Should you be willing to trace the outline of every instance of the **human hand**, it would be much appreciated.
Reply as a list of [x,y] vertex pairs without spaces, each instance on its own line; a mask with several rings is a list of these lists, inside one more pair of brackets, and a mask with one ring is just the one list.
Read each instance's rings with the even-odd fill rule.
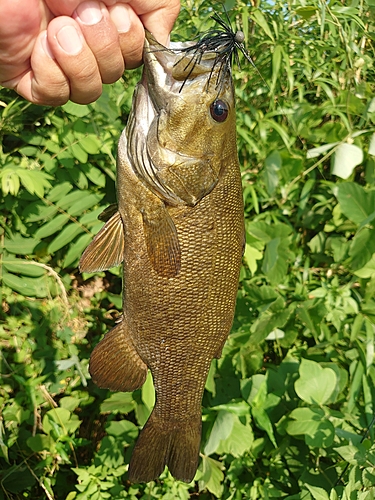
[[69,100],[82,104],[93,102],[102,94],[102,83],[113,83],[121,77],[125,68],[131,69],[141,65],[145,26],[162,44],[167,44],[169,35],[180,8],[180,0],[0,0],[0,86],[12,88],[29,101],[37,104],[57,106],[65,103]]

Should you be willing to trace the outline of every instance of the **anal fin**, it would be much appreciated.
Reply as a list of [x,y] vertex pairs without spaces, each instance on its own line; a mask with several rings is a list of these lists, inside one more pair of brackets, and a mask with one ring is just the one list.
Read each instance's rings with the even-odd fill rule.
[[181,251],[176,228],[174,223],[164,204],[158,206],[156,210],[142,212],[144,232],[148,256],[153,268],[158,275],[168,278],[176,277],[180,271],[181,265]]
[[102,341],[97,345],[93,351],[90,359],[89,370],[95,384],[102,388],[106,388],[115,391],[130,392],[142,386],[146,379],[148,371],[147,365],[141,359],[135,348],[128,332],[126,323],[122,321],[107,333]]
[[88,273],[94,272],[103,271],[121,264],[124,258],[124,234],[123,223],[119,212],[117,210],[105,224],[85,250],[80,260],[79,265],[80,271]]

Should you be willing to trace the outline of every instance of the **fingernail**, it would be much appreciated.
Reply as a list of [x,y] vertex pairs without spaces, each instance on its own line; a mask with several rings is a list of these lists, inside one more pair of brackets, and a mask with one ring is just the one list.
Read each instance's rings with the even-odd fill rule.
[[100,22],[102,18],[102,13],[101,8],[99,2],[90,0],[81,4],[77,6],[76,13],[79,18],[83,24],[88,25],[94,25]]
[[73,55],[77,54],[81,51],[83,46],[81,38],[79,34],[74,26],[69,25],[63,27],[57,32],[56,37],[58,43],[64,52],[65,51],[68,55]]
[[110,15],[111,19],[119,32],[128,32],[130,28],[130,18],[127,6],[119,4],[114,6],[110,10]]
[[46,55],[52,59],[56,59],[55,58],[50,48],[47,38],[47,32],[46,32],[42,34],[40,40],[43,51],[47,54]]

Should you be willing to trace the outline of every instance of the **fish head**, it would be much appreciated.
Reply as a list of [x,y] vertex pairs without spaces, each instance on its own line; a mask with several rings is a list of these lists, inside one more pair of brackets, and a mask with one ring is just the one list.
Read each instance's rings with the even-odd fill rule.
[[226,164],[232,159],[237,157],[236,144],[234,96],[230,66],[220,63],[217,51],[197,52],[188,50],[194,42],[173,43],[167,48],[158,43],[150,33],[146,32],[144,55],[144,72],[134,97],[128,136],[130,147],[129,157],[138,176],[161,198],[168,203],[176,205],[181,203],[194,206],[215,187]]

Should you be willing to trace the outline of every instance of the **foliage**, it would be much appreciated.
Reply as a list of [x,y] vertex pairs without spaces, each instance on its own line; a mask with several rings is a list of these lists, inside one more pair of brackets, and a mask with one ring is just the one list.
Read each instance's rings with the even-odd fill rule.
[[[100,101],[87,107],[69,103],[58,110],[33,106],[3,88],[0,97],[0,172],[2,196],[0,200],[2,307],[0,328],[1,358],[0,410],[0,499],[38,498],[77,500],[156,498],[179,498],[365,500],[375,498],[375,447],[373,443],[375,293],[375,118],[373,44],[375,4],[370,0],[349,3],[294,0],[289,3],[227,3],[232,19],[243,29],[254,64],[234,70],[238,115],[238,144],[243,173],[247,241],[233,329],[220,360],[213,361],[203,401],[203,433],[200,466],[193,484],[176,482],[166,471],[159,481],[143,485],[130,485],[126,473],[132,447],[155,402],[151,378],[135,393],[110,393],[93,386],[87,370],[89,354],[122,310],[120,269],[81,278],[76,267],[81,253],[101,225],[96,216],[115,199],[115,155],[117,139],[124,125],[139,72],[126,74],[126,83],[105,87]],[[188,39],[210,26],[211,3],[186,0],[175,30],[175,38]]]

